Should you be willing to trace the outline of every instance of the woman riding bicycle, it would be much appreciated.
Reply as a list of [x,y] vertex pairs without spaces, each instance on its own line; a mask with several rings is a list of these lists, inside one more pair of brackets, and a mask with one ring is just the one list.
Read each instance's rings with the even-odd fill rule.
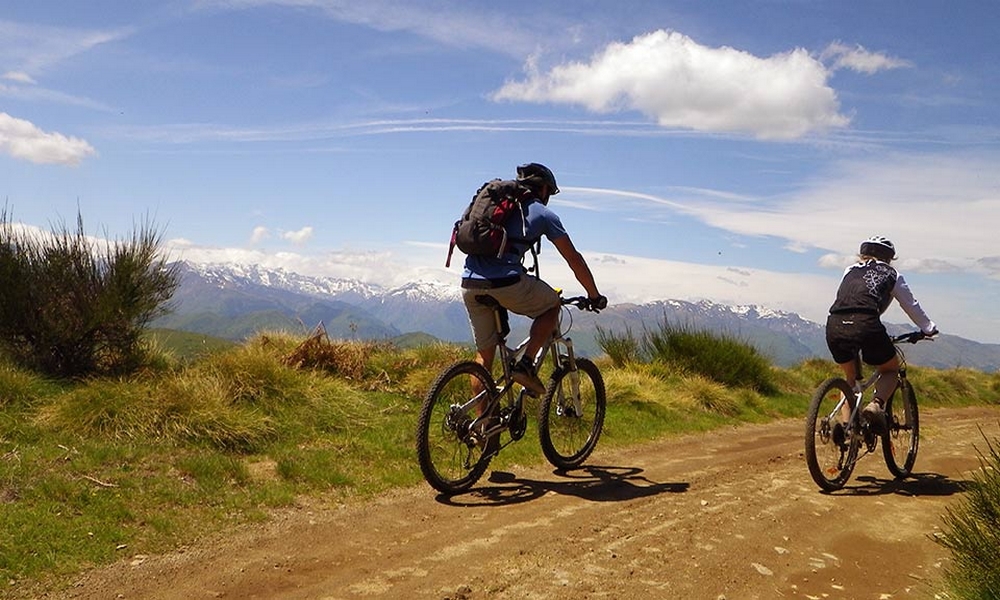
[[895,391],[900,360],[880,318],[894,298],[913,323],[926,335],[932,336],[938,333],[935,323],[931,321],[914,297],[903,277],[889,264],[896,258],[894,244],[883,236],[873,236],[862,242],[859,251],[859,261],[846,268],[826,325],[826,340],[833,358],[843,370],[847,384],[856,389],[857,377],[855,359],[860,351],[863,361],[875,367],[880,375],[875,385],[874,399],[863,409],[862,414],[880,430],[885,428],[884,402]]
[[558,216],[547,207],[550,196],[559,192],[554,175],[547,167],[537,163],[530,163],[517,167],[517,181],[532,191],[532,196],[521,202],[522,218],[510,218],[505,225],[512,243],[501,257],[470,254],[466,259],[462,277],[463,299],[468,312],[477,351],[475,360],[489,370],[492,366],[498,339],[493,309],[477,301],[476,296],[489,295],[510,311],[533,319],[525,355],[512,372],[514,380],[536,395],[544,394],[544,386],[536,375],[532,360],[556,327],[561,307],[558,293],[546,283],[527,274],[522,263],[524,255],[543,235],[553,243],[587,293],[595,308],[604,309],[608,300],[600,294],[588,265],[571,241]]

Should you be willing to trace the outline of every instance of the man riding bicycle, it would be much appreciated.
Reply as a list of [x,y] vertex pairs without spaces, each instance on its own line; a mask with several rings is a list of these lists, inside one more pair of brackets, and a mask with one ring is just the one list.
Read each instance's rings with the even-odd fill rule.
[[534,395],[543,395],[545,388],[535,371],[533,359],[557,325],[561,307],[558,293],[544,281],[528,274],[523,264],[524,254],[544,236],[554,245],[587,293],[593,307],[600,310],[606,307],[608,299],[600,294],[590,269],[583,257],[575,247],[557,215],[547,207],[550,196],[559,192],[554,175],[547,167],[535,162],[517,166],[517,182],[533,192],[520,202],[521,216],[508,219],[504,225],[510,242],[502,256],[475,254],[467,255],[462,276],[463,300],[467,310],[477,350],[475,361],[491,370],[500,334],[497,330],[493,309],[477,301],[476,296],[487,295],[493,297],[506,309],[533,319],[525,354],[513,370],[513,379]]
[[861,243],[858,261],[846,269],[828,318],[826,329],[826,339],[833,358],[842,368],[848,385],[855,388],[857,377],[854,360],[859,351],[865,363],[875,366],[880,375],[876,382],[874,398],[861,413],[880,430],[885,428],[884,402],[895,392],[900,361],[893,343],[880,319],[894,298],[906,314],[928,337],[938,333],[935,323],[929,318],[915,298],[903,277],[890,264],[895,258],[895,248],[891,241],[881,236],[873,236]]

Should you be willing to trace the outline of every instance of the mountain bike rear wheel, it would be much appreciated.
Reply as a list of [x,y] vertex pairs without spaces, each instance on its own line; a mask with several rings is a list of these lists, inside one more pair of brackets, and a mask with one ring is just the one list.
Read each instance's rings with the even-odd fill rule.
[[882,447],[886,465],[894,477],[901,479],[910,475],[917,456],[919,440],[919,419],[915,393],[912,386],[907,379],[901,378],[896,392],[884,403],[887,420],[887,430],[882,439]]
[[417,457],[424,477],[433,488],[445,494],[455,494],[469,489],[482,476],[499,447],[499,433],[484,442],[476,438],[475,427],[479,405],[461,409],[474,397],[472,382],[477,381],[480,389],[487,390],[484,395],[496,389],[492,375],[482,366],[472,361],[463,361],[453,365],[441,374],[432,386],[424,400],[419,415],[416,436]]
[[586,460],[595,448],[602,430],[606,407],[606,393],[602,376],[597,366],[587,358],[575,358],[576,371],[558,370],[552,375],[539,408],[539,437],[543,452],[549,462],[558,469],[569,469],[578,467]]
[[823,382],[814,393],[807,415],[805,429],[805,456],[810,474],[819,487],[826,491],[834,491],[842,488],[852,474],[858,456],[861,440],[857,419],[852,423],[848,422],[850,404],[844,401],[842,410],[837,408],[843,398],[854,398],[854,392],[843,378],[832,378]]

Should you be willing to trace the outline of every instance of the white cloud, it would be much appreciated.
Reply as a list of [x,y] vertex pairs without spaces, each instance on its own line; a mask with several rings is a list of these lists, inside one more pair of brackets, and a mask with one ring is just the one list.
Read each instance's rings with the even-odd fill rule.
[[[817,321],[824,318],[831,295],[836,288],[838,274],[823,276],[805,273],[790,273],[743,267],[736,269],[729,266],[699,264],[631,256],[596,254],[587,253],[587,259],[594,272],[603,293],[619,302],[629,301],[638,303],[667,298],[694,301],[706,299],[719,303],[736,305],[755,304],[797,313]],[[553,264],[545,266],[550,274],[554,272],[559,281],[575,282],[569,270]]]
[[913,66],[908,61],[888,56],[882,53],[868,51],[861,44],[851,47],[839,42],[834,42],[829,45],[820,56],[821,60],[833,60],[832,70],[844,69],[844,68],[867,74],[873,74],[879,71]]
[[295,244],[303,244],[312,238],[314,231],[313,227],[307,226],[297,231],[288,231],[282,233],[282,238]]
[[559,65],[544,73],[528,65],[527,80],[509,82],[492,95],[495,100],[576,104],[599,113],[635,110],[654,118],[662,127],[676,127],[708,132],[746,132],[762,139],[799,137],[811,133],[846,126],[850,120],[839,112],[839,104],[834,90],[827,85],[828,70],[805,50],[798,49],[764,58],[728,47],[712,48],[700,44],[680,33],[661,30],[633,38],[630,43],[613,43],[594,55],[588,63],[575,62]]
[[266,239],[270,238],[270,232],[268,228],[263,226],[258,226],[253,229],[250,240],[250,244],[256,244]]
[[353,279],[382,286],[393,287],[413,281],[420,261],[408,261],[409,253],[397,253],[389,250],[371,251],[339,250],[321,253],[274,252],[258,249],[214,247],[195,244],[183,239],[172,239],[163,244],[172,260],[186,260],[196,263],[232,263],[244,265],[258,265],[268,268],[280,268],[303,275]]
[[959,271],[981,272],[989,266],[983,259],[1000,255],[990,223],[995,223],[1000,212],[1000,156],[898,156],[881,160],[841,163],[803,190],[789,196],[748,206],[697,204],[701,216],[706,222],[729,231],[756,236],[779,236],[792,242],[845,254],[855,252],[857,243],[873,234],[887,235],[897,245],[901,268],[930,272]]
[[66,136],[62,134],[43,131],[29,121],[15,118],[5,113],[0,112],[0,153],[4,153],[16,158],[38,163],[77,165],[85,158],[96,155],[95,149],[83,139]]
[[813,248],[828,251],[819,262],[820,266],[841,269],[853,259],[861,240],[876,234],[888,236],[898,248],[900,269],[930,273],[966,272],[1000,279],[1000,255],[992,226],[1000,212],[1000,155],[981,152],[971,155],[896,155],[835,163],[824,172],[792,193],[775,197],[750,198],[694,188],[675,188],[677,195],[671,199],[619,190],[572,189],[581,202],[596,195],[620,197],[621,201],[599,205],[627,216],[632,211],[643,212],[646,218],[658,218],[648,210],[651,205],[670,212],[693,217],[713,227],[739,235],[784,240],[784,249],[799,253]]

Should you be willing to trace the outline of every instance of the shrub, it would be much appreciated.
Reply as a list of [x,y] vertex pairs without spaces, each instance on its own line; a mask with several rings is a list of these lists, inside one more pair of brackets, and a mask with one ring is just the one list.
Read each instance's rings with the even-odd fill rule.
[[746,387],[762,393],[773,393],[776,389],[769,360],[748,343],[708,331],[674,326],[664,319],[656,330],[646,330],[641,338],[637,338],[629,328],[623,333],[615,333],[598,327],[596,339],[602,349],[617,367],[640,362],[661,363],[683,371],[697,374],[729,387]]
[[702,330],[673,326],[664,320],[657,330],[647,331],[643,339],[644,350],[654,359],[674,363],[719,383],[733,387],[747,387],[763,393],[771,393],[776,389],[771,379],[771,363],[751,345],[737,339]]
[[0,281],[6,282],[0,288],[0,343],[15,362],[24,367],[57,377],[78,377],[96,374],[118,374],[130,372],[141,366],[145,355],[142,334],[146,325],[166,310],[166,304],[179,283],[176,267],[168,266],[159,252],[160,236],[148,223],[139,227],[128,240],[97,244],[85,235],[81,216],[73,232],[64,225],[47,236],[36,236],[15,224],[5,208],[0,214]]
[[948,508],[944,518],[945,535],[937,539],[940,544],[951,550],[954,563],[946,570],[946,579],[956,598],[967,600],[975,600],[1000,597],[1000,451],[995,444],[987,440],[988,456],[980,452],[981,470],[975,473],[967,494],[958,505]]
[[598,344],[606,355],[611,359],[615,367],[622,367],[629,364],[639,362],[641,358],[640,342],[633,334],[630,328],[626,328],[625,333],[616,333],[597,324],[595,337]]

